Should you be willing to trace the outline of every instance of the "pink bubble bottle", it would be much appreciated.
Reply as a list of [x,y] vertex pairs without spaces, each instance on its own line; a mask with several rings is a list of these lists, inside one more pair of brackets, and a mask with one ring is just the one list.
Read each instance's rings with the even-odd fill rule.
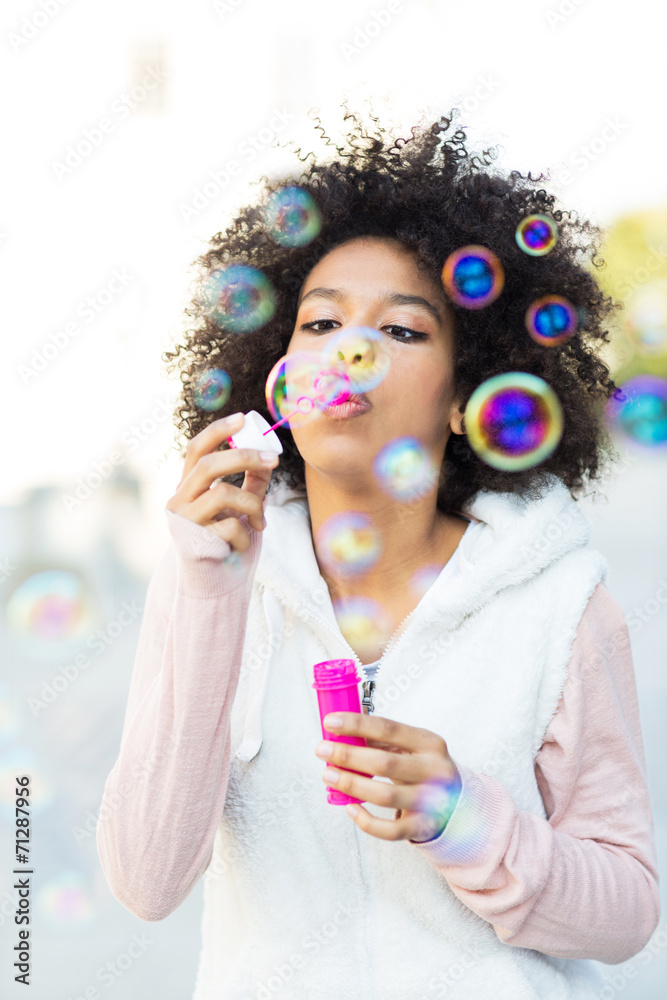
[[[338,659],[319,662],[314,665],[314,682],[311,686],[317,691],[323,739],[358,746],[367,746],[365,738],[332,733],[325,729],[323,720],[326,715],[337,711],[362,713],[358,686],[359,680],[354,659]],[[328,787],[327,788],[327,801],[332,804],[358,803],[365,801]],[[344,769],[370,778],[372,775],[350,769]]]

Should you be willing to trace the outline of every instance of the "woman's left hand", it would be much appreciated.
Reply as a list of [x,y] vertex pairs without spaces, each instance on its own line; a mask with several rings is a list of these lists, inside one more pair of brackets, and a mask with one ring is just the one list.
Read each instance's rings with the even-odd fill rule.
[[[331,715],[326,716],[323,721],[325,729],[332,732],[365,738],[367,746],[358,746],[332,741],[326,741],[332,749],[331,756],[324,758],[333,768],[327,767],[322,776],[327,785],[364,801],[396,809],[396,819],[390,820],[377,818],[359,804],[355,821],[362,830],[381,839],[425,841],[436,837],[442,832],[456,804],[462,783],[460,773],[449,755],[446,742],[440,735],[423,728],[414,727],[382,717],[356,712],[337,712],[343,723],[336,727],[327,722]],[[388,777],[392,783],[373,781],[374,775]],[[338,782],[332,782],[332,770],[338,772]],[[350,773],[353,771],[367,772],[371,777]],[[320,744],[315,753],[321,757]]]

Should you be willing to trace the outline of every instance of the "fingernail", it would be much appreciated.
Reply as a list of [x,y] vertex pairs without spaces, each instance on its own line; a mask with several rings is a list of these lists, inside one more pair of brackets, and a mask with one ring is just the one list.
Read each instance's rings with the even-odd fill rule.
[[227,420],[231,422],[244,415],[240,410],[239,412],[232,414],[227,417]]
[[326,715],[323,721],[326,729],[331,729],[339,727],[342,723],[342,717],[336,714]]
[[316,747],[315,751],[317,756],[328,758],[332,753],[333,748],[331,742],[325,741],[321,741]]
[[272,462],[278,458],[277,453],[273,451],[260,451],[259,454],[260,460],[264,462]]

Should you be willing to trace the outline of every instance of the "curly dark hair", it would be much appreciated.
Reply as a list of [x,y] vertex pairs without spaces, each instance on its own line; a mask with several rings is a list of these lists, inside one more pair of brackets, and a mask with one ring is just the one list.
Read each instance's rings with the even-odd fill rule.
[[[211,237],[209,250],[196,260],[204,274],[232,263],[252,264],[269,278],[277,295],[273,319],[254,332],[239,334],[216,325],[197,296],[184,313],[195,322],[173,352],[162,354],[170,373],[178,361],[183,391],[175,417],[177,427],[189,440],[213,420],[237,411],[257,410],[273,423],[265,401],[265,380],[276,361],[284,355],[293,332],[300,289],[311,268],[331,249],[353,238],[368,235],[397,239],[415,253],[418,266],[439,283],[445,259],[463,245],[481,244],[494,251],[502,263],[506,280],[501,296],[483,309],[464,309],[448,299],[455,321],[455,387],[464,408],[473,391],[486,379],[509,371],[529,372],[544,379],[555,392],[563,408],[563,434],[555,450],[537,466],[517,471],[500,470],[480,460],[463,435],[449,435],[437,492],[437,508],[447,514],[457,513],[480,489],[537,497],[555,473],[575,498],[584,485],[584,477],[597,478],[608,457],[617,458],[604,418],[604,403],[618,390],[605,363],[596,354],[596,341],[609,342],[606,318],[623,304],[604,296],[589,268],[605,266],[598,253],[601,228],[554,207],[555,196],[535,186],[546,178],[514,171],[503,177],[486,169],[497,155],[494,148],[472,156],[465,147],[465,131],[452,125],[457,108],[428,126],[423,119],[411,129],[411,137],[383,140],[386,132],[371,113],[372,128],[346,107],[344,120],[353,119],[344,148],[333,143],[315,117],[324,142],[336,148],[337,159],[319,164],[313,154],[295,150],[300,162],[312,161],[299,177],[261,178],[265,186],[258,203],[244,208],[226,231]],[[310,193],[322,214],[321,232],[304,247],[285,247],[274,240],[263,223],[263,208],[269,195],[288,185],[297,185]],[[553,293],[565,296],[579,312],[578,331],[561,346],[541,346],[527,334],[524,317],[528,306],[538,297]],[[558,242],[546,256],[531,256],[518,248],[514,230],[525,216],[535,213],[550,215],[558,225]],[[198,407],[194,399],[196,377],[210,368],[222,368],[230,375],[232,388],[225,406],[211,413]],[[273,477],[305,492],[304,464],[288,428],[276,429],[285,450]],[[222,478],[241,486],[243,472]]]

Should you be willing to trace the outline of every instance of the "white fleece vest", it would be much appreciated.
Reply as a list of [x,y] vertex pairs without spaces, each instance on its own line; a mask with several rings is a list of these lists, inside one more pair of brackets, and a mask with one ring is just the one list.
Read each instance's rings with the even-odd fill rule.
[[[445,996],[465,1000],[593,1000],[605,983],[591,961],[560,959],[500,942],[492,926],[459,901],[444,878],[414,844],[382,840],[361,831],[340,806],[329,805],[321,775],[325,765],[313,752],[322,735],[312,670],[314,662],[345,656],[359,660],[342,636],[314,556],[306,498],[286,489],[268,499],[260,559],[254,577],[242,665],[232,713],[231,738],[232,761],[226,800],[205,879],[202,950],[193,1000],[424,1000]],[[547,818],[534,774],[534,760],[560,700],[578,624],[595,586],[607,576],[606,560],[587,548],[591,527],[561,482],[552,476],[540,500],[524,502],[514,495],[479,492],[462,512],[483,521],[459,545],[460,573],[452,580],[434,583],[382,657],[374,694],[375,713],[442,734],[455,761],[499,778],[519,808]],[[393,820],[395,810],[364,803],[372,815]]]

